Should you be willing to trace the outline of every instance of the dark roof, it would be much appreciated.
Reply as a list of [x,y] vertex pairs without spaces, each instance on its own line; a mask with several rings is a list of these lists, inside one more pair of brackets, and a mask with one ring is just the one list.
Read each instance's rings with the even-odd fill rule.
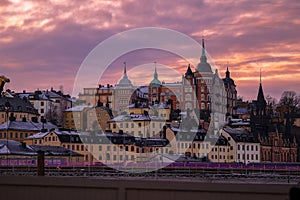
[[5,103],[8,102],[9,102],[11,107],[9,111],[10,112],[19,112],[30,113],[38,115],[38,112],[33,106],[27,99],[27,98],[11,97],[0,97],[0,111],[5,111]]
[[75,152],[63,147],[59,146],[47,146],[33,145],[28,146],[36,152],[39,151],[44,151],[46,156],[82,156],[84,155]]
[[254,137],[254,135],[250,133],[245,129],[234,129],[227,127],[222,129],[229,134],[233,139],[236,142],[244,142],[255,143],[259,143],[258,138]]
[[56,126],[49,122],[45,123],[37,122],[37,123],[29,121],[30,122],[18,121],[9,121],[8,123],[6,122],[0,125],[0,130],[5,130],[7,129],[12,130],[16,130],[33,131],[41,131],[44,125],[44,129],[57,129],[57,126]]
[[12,140],[0,140],[0,155],[4,155],[8,154],[11,155],[36,155],[36,152],[28,147],[24,142],[22,145],[22,143]]
[[185,74],[185,76],[192,76],[193,78],[193,73],[191,69],[190,65],[189,63],[187,70]]

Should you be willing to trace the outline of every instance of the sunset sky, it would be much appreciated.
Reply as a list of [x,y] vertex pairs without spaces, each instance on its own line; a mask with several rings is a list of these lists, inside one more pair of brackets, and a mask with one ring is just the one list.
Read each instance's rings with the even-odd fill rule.
[[[12,81],[5,87],[18,92],[24,90],[31,91],[38,89],[58,89],[61,84],[66,92],[71,94],[76,73],[81,64],[90,51],[101,42],[117,33],[135,28],[148,27],[156,27],[172,29],[184,33],[200,43],[203,34],[205,38],[206,49],[219,70],[220,76],[224,77],[227,64],[237,85],[238,95],[250,100],[255,99],[257,95],[260,68],[262,68],[264,93],[279,99],[283,90],[293,90],[300,94],[300,2],[296,0],[280,0],[276,1],[266,0],[248,1],[224,0],[115,0],[111,1],[105,0],[93,1],[61,0],[28,1],[24,0],[0,0],[0,74],[9,77]],[[102,85],[107,83],[114,84],[123,74],[123,61],[127,62],[129,78],[142,77],[143,81],[151,81],[153,71],[154,61],[158,62],[159,79],[168,82],[177,80],[168,78],[168,72],[160,66],[164,65],[175,70],[179,74],[184,74],[188,63],[170,53],[150,49],[128,53],[119,58],[109,66],[101,81]],[[144,68],[150,69],[151,73],[145,73]],[[137,66],[142,66],[140,71]],[[179,45],[178,48],[185,48]]]

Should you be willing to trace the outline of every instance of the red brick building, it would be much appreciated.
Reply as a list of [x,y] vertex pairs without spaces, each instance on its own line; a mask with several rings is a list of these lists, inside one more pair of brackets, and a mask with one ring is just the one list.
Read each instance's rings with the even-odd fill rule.
[[289,137],[285,136],[277,131],[278,132],[272,132],[267,135],[264,136],[258,135],[258,138],[261,144],[261,161],[264,162],[297,162],[297,145],[296,138],[294,137]]

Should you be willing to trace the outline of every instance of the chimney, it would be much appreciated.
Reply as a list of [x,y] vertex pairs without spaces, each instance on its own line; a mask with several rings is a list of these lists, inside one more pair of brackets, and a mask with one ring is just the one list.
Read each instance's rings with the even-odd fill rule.
[[15,118],[13,113],[11,113],[9,119],[9,121],[16,121],[16,116]]
[[38,118],[36,117],[32,117],[31,120],[32,122],[37,123],[38,122]]
[[21,147],[23,148],[27,148],[26,143],[25,142],[21,142]]
[[27,121],[25,116],[23,116],[22,121],[22,122],[26,122]]

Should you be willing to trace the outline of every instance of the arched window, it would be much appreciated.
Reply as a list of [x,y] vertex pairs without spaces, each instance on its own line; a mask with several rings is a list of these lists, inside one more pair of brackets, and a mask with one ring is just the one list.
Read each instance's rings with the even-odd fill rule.
[[202,111],[204,108],[205,110],[205,105],[202,101],[201,106]]
[[189,102],[188,101],[185,105],[185,109],[187,110],[188,109],[192,109],[192,104]]
[[205,98],[204,94],[201,94],[201,99],[202,101],[206,99]]
[[186,94],[185,97],[186,102],[187,101],[191,101],[191,94]]

